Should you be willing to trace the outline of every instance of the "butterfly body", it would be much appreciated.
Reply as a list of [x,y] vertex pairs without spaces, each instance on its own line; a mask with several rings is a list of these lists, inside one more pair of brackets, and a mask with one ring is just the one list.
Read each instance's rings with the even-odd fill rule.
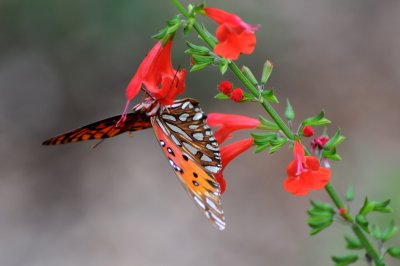
[[103,139],[113,137],[125,132],[130,132],[152,127],[158,141],[172,168],[185,189],[196,204],[216,227],[222,231],[225,227],[225,220],[220,202],[221,194],[220,187],[213,175],[221,171],[221,160],[218,145],[211,130],[206,123],[206,116],[195,99],[184,99],[175,101],[173,105],[165,106],[154,105],[151,101],[137,105],[132,113],[127,114],[124,123],[118,123],[121,116],[111,117],[54,137],[44,142],[44,146],[96,139]]

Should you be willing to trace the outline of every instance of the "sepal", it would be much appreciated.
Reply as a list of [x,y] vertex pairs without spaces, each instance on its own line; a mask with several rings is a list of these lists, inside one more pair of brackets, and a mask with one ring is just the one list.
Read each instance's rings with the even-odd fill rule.
[[278,125],[274,122],[267,119],[260,115],[259,118],[260,124],[257,128],[257,129],[268,130],[278,130],[280,129]]
[[352,264],[358,261],[358,256],[354,254],[353,255],[341,256],[332,256],[332,260],[335,262],[335,266],[344,266]]

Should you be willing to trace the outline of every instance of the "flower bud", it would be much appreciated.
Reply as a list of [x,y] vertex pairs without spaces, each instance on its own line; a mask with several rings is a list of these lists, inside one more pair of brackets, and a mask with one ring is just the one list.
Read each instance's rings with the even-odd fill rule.
[[314,135],[314,131],[312,127],[310,126],[305,126],[303,129],[303,136],[308,137],[312,137]]
[[233,90],[231,95],[231,99],[236,102],[241,102],[244,96],[244,93],[242,89],[241,88],[237,88]]
[[328,141],[329,141],[329,137],[327,136],[320,136],[316,138],[311,142],[311,146],[313,150],[318,149],[316,148],[320,149],[324,149],[323,148]]
[[232,83],[231,83],[228,81],[225,80],[220,83],[218,88],[222,93],[226,95],[230,95],[233,91],[233,87]]

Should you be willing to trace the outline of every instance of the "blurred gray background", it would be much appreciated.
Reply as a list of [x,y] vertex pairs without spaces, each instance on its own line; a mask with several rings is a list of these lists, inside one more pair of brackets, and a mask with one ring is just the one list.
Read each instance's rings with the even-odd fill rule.
[[[228,187],[223,199],[228,228],[221,233],[212,227],[182,189],[159,148],[151,130],[135,133],[133,139],[125,135],[106,141],[93,151],[89,142],[55,147],[44,147],[39,144],[48,137],[121,112],[125,101],[124,94],[126,86],[145,54],[155,42],[150,37],[163,27],[165,21],[177,13],[169,1],[51,0],[0,0],[0,137],[0,265],[11,266],[28,265],[33,266],[176,265],[331,265],[330,255],[345,255],[343,235],[352,233],[338,224],[315,237],[308,237],[307,216],[308,198],[293,197],[282,188],[287,163],[292,160],[291,151],[284,149],[273,156],[264,153],[257,155],[247,152],[234,161],[225,171]],[[271,59],[275,66],[269,85],[275,88],[282,103],[288,96],[297,113],[298,120],[315,114],[324,108],[332,122],[330,134],[340,127],[347,138],[338,150],[344,160],[333,164],[333,183],[342,195],[351,181],[356,184],[357,200],[351,207],[357,210],[366,194],[375,199],[392,198],[395,215],[376,215],[371,217],[383,226],[387,225],[391,217],[400,222],[399,106],[400,92],[400,0],[247,0],[209,0],[207,4],[240,14],[246,22],[263,25],[257,33],[257,47],[253,56],[243,56],[238,64],[246,64],[258,73],[266,59]],[[200,99],[206,112],[226,112],[247,114],[255,117],[263,111],[257,106],[213,100],[217,85],[223,78],[212,68],[189,75],[185,95]],[[174,44],[173,61],[175,66],[189,67],[189,58],[181,52],[184,48],[183,36],[178,33]],[[325,191],[311,193],[310,198],[326,200]],[[399,265],[390,259],[387,265]],[[216,25],[207,22],[213,31]],[[282,112],[283,104],[275,106]],[[399,237],[391,243],[400,244]],[[231,74],[224,77],[235,81]],[[249,136],[243,132],[238,138]]]

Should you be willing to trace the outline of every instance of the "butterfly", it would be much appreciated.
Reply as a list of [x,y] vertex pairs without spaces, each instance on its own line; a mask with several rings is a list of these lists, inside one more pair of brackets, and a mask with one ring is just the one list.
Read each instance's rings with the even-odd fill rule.
[[151,100],[145,101],[134,107],[133,111],[127,114],[123,122],[119,123],[121,115],[110,117],[43,141],[43,145],[55,145],[89,140],[94,139],[102,140],[113,137],[123,133],[146,129],[152,127],[158,141],[172,168],[186,191],[211,222],[220,230],[225,229],[225,220],[221,202],[221,193],[220,186],[213,175],[221,171],[221,159],[218,144],[210,128],[206,122],[206,116],[199,104],[195,99],[188,98],[174,101],[172,105],[163,106]]

